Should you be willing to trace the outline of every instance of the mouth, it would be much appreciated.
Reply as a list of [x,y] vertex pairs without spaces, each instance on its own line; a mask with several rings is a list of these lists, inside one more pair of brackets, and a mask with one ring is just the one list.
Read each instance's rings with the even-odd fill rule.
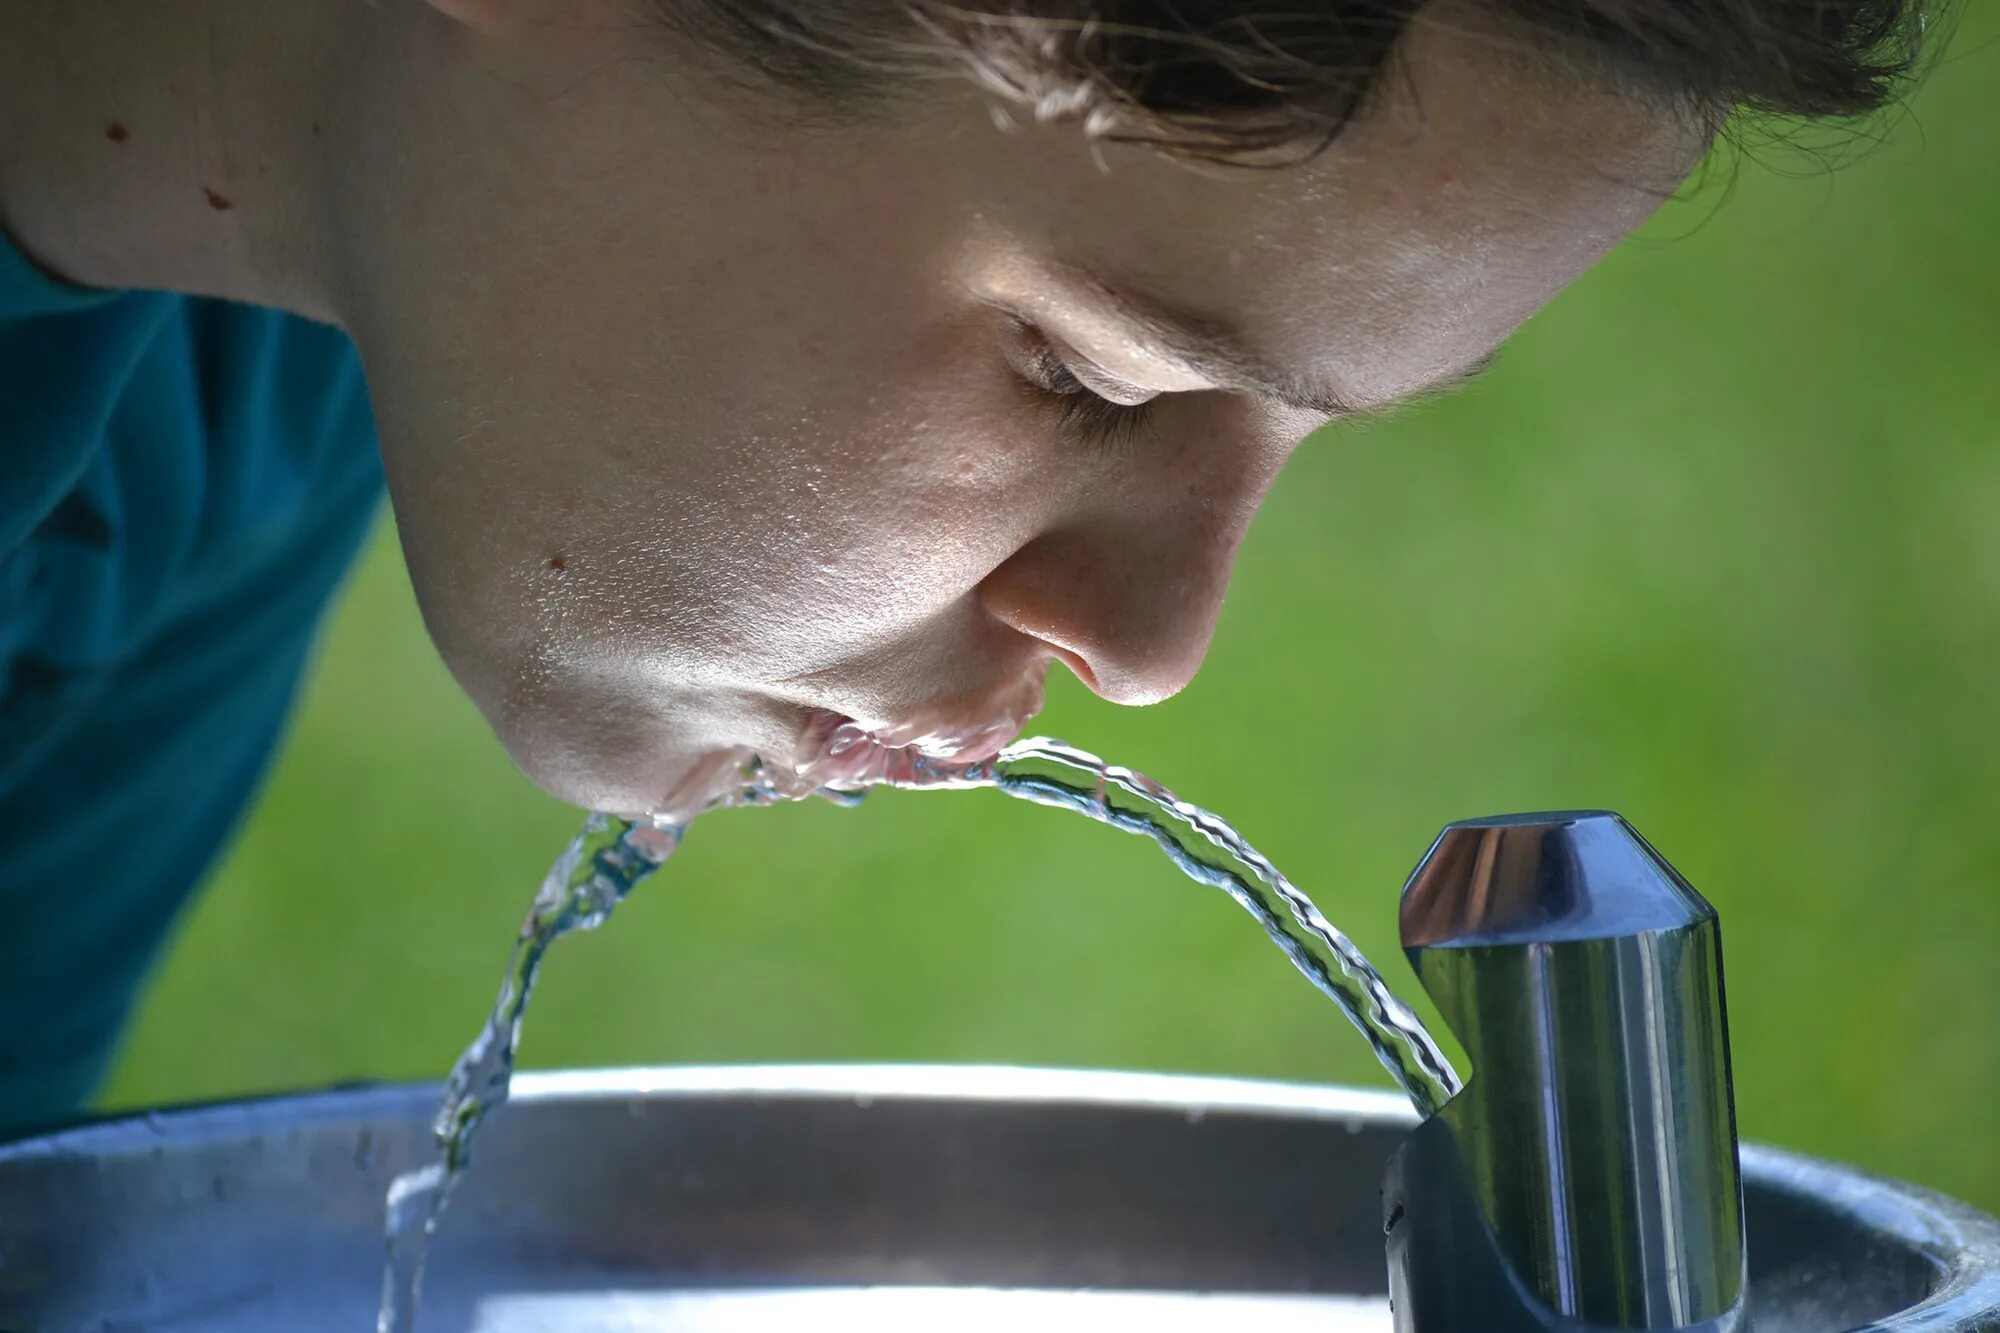
[[895,722],[867,723],[820,708],[812,711],[795,747],[792,767],[803,790],[857,791],[877,784],[911,783],[934,778],[939,767],[968,767],[993,757],[1012,741],[1043,704],[1043,682],[1039,674],[1027,677],[1002,693],[971,703],[960,701],[932,705]]
[[936,702],[891,721],[862,720],[825,708],[808,709],[788,752],[736,744],[706,751],[678,776],[669,792],[649,807],[644,817],[660,822],[685,823],[706,809],[742,802],[746,791],[763,791],[763,798],[800,799],[818,792],[857,792],[875,785],[936,786],[996,755],[1017,736],[1043,704],[1043,679],[1038,671],[993,694]]

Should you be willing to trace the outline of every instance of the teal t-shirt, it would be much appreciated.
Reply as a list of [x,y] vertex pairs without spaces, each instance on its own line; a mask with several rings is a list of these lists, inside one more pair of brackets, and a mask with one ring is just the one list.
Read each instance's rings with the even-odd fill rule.
[[54,282],[0,238],[0,1134],[74,1114],[95,1087],[158,946],[252,796],[285,721],[320,615],[366,534],[382,488],[379,457],[357,355],[339,330],[265,309],[162,293],[85,291]]

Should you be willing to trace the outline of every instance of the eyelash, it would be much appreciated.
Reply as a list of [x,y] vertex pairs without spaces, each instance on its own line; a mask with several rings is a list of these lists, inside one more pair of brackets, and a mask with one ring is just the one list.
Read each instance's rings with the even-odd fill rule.
[[1120,404],[1100,396],[1081,381],[1053,348],[1042,342],[1028,356],[1034,372],[1027,385],[1041,399],[1054,401],[1058,408],[1058,430],[1072,442],[1098,448],[1117,448],[1138,443],[1149,426],[1158,397],[1138,404]]

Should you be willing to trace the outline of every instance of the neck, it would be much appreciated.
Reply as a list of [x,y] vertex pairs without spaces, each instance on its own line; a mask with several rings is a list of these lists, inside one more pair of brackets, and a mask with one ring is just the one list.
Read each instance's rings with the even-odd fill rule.
[[325,203],[329,156],[339,131],[327,91],[346,52],[342,5],[318,0],[188,0],[166,5],[118,0],[0,0],[0,231],[58,277],[86,286],[156,288],[249,301],[331,319]]

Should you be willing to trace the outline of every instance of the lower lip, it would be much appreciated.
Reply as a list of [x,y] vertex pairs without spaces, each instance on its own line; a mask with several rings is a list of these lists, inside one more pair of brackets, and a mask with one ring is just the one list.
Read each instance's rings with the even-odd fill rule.
[[850,790],[912,778],[920,765],[970,766],[997,755],[1019,730],[1020,722],[986,723],[959,733],[932,732],[900,745],[871,733],[848,718],[816,709],[799,742],[797,772],[814,786]]

